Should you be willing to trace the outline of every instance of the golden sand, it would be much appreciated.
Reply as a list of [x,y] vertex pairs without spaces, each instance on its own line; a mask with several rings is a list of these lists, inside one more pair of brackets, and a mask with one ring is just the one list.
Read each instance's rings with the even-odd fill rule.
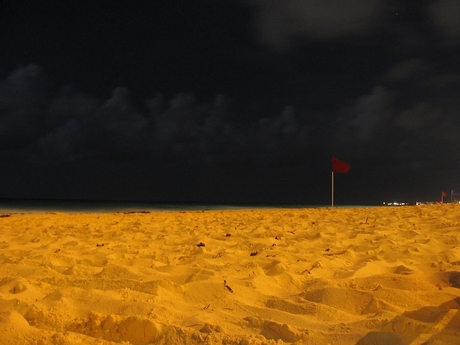
[[0,344],[18,345],[117,344],[297,344],[460,344],[460,205],[339,209],[297,209],[78,214],[55,213],[29,214],[2,214],[0,220]]

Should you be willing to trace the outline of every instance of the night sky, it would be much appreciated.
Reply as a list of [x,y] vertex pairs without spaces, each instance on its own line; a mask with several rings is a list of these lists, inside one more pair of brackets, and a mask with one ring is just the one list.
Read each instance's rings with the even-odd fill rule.
[[460,0],[261,0],[31,1],[4,1],[0,6],[0,198],[20,198],[180,202],[328,204],[331,198],[331,156],[352,164],[349,173],[335,175],[335,204],[375,205],[387,201],[439,201],[442,192],[460,188]]

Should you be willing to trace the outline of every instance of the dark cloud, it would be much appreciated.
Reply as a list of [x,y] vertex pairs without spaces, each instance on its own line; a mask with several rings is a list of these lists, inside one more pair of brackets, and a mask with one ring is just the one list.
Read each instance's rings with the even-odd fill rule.
[[280,1],[274,0],[248,0],[256,9],[256,29],[262,42],[276,49],[282,50],[289,46],[298,37],[304,37],[316,39],[341,38],[352,36],[367,36],[382,24],[382,14],[388,10],[383,0],[353,0],[344,2],[339,0],[327,1],[315,0],[311,1],[293,0]]
[[416,104],[411,107],[400,112],[395,119],[395,125],[406,130],[416,133],[422,138],[415,138],[420,140],[430,132],[439,120],[442,115],[441,110],[436,108],[429,104],[425,102],[421,102]]
[[47,125],[51,127],[56,127],[63,124],[70,119],[84,119],[89,117],[96,112],[101,105],[99,101],[74,89],[70,86],[63,86],[60,90],[53,98],[49,99],[49,105],[46,116]]
[[0,149],[5,149],[22,148],[28,145],[36,139],[43,127],[43,115],[46,109],[46,95],[44,91],[46,88],[46,79],[43,70],[38,66],[34,65],[30,65],[10,73],[6,79],[0,82]]
[[437,0],[431,2],[426,8],[427,13],[430,18],[432,24],[447,41],[454,44],[458,44],[460,40],[460,0]]
[[436,43],[436,39],[441,37],[441,41],[451,44],[457,44],[460,38],[460,0],[435,0],[418,3],[411,1],[354,0],[345,2],[340,0],[326,1],[316,0],[312,1],[292,0],[281,1],[273,0],[246,0],[255,10],[255,32],[260,42],[278,51],[287,51],[295,44],[304,44],[309,41],[319,41],[335,39],[354,39],[376,37],[387,37],[393,41],[394,49],[419,49],[428,43]]
[[212,102],[199,102],[192,93],[177,94],[167,101],[161,94],[145,102],[147,110],[142,112],[135,109],[128,88],[116,88],[108,100],[98,100],[66,86],[55,92],[37,79],[46,79],[43,70],[36,65],[15,70],[2,84],[1,92],[3,113],[0,120],[3,124],[2,151],[20,146],[49,159],[53,158],[65,161],[75,161],[87,159],[115,159],[154,155],[161,158],[197,160],[210,165],[249,161],[259,162],[268,161],[274,164],[290,151],[300,151],[308,149],[310,131],[304,118],[291,106],[286,107],[279,115],[247,121],[237,120],[231,110],[231,99],[224,95],[217,95]]
[[383,76],[382,81],[386,82],[403,81],[412,80],[416,78],[419,78],[421,74],[427,73],[427,67],[425,63],[422,59],[414,58],[398,62],[393,65],[385,72]]
[[365,95],[354,101],[352,105],[344,110],[344,114],[339,119],[340,126],[338,133],[340,141],[358,143],[363,145],[368,144],[375,140],[382,128],[387,127],[386,124],[391,115],[391,106],[392,98],[388,91],[380,87],[376,87],[370,95]]
[[62,117],[59,112],[56,113],[52,111],[67,109],[71,107],[82,110],[72,116],[73,112],[67,113],[67,119],[44,134],[39,141],[40,152],[47,156],[55,156],[60,159],[71,160],[94,158],[107,159],[124,156],[135,155],[140,151],[147,150],[151,147],[151,143],[154,139],[150,134],[149,128],[150,122],[148,118],[137,113],[131,104],[129,97],[129,91],[125,88],[116,88],[113,92],[112,97],[104,102],[96,101],[78,94],[74,96],[67,95],[70,104],[64,105],[62,96],[49,102],[53,105],[60,104],[58,109],[54,106],[50,107],[49,117],[53,119]]
[[[135,109],[128,88],[115,88],[108,100],[98,100],[66,86],[55,92],[47,86],[45,72],[39,66],[31,65],[12,72],[1,84],[1,108],[7,110],[2,112],[2,152],[18,148],[26,149],[34,159],[70,161],[144,159],[176,160],[213,167],[224,167],[229,165],[274,166],[305,164],[310,156],[319,152],[340,154],[356,160],[394,154],[396,159],[424,157],[437,161],[437,157],[429,156],[427,152],[435,152],[447,140],[453,140],[460,127],[456,111],[458,103],[434,102],[428,99],[399,105],[395,96],[401,84],[392,87],[392,82],[404,82],[418,78],[426,84],[442,77],[434,72],[421,74],[419,70],[428,69],[422,60],[413,59],[394,64],[381,79],[390,82],[389,86],[377,86],[371,92],[360,96],[338,109],[336,115],[330,114],[333,121],[319,122],[315,114],[298,110],[293,106],[287,106],[277,114],[266,117],[262,114],[250,120],[235,117],[230,96],[218,95],[210,102],[199,101],[192,93],[179,93],[168,100],[161,94],[146,101],[144,110]],[[429,145],[430,149],[418,150]],[[451,84],[456,79],[451,75]]]

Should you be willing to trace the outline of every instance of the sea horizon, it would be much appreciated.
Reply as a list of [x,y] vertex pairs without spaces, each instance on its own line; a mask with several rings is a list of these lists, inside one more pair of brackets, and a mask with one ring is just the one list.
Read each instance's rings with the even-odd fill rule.
[[[166,211],[218,210],[245,209],[252,209],[309,208],[325,208],[332,206],[329,204],[310,204],[288,203],[249,203],[231,202],[227,203],[223,202],[163,202],[141,201],[107,200],[84,200],[62,199],[37,199],[5,198],[0,200],[0,213],[18,213],[25,212],[29,213],[64,212],[74,213],[119,212]],[[334,205],[334,208],[374,207],[378,205]]]

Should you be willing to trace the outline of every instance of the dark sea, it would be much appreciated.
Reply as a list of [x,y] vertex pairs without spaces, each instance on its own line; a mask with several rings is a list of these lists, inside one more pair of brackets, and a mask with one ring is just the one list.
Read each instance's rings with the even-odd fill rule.
[[[210,203],[162,203],[115,201],[92,201],[70,200],[47,200],[13,199],[4,199],[0,201],[0,213],[40,213],[55,212],[78,213],[95,213],[100,212],[104,213],[113,212],[172,211],[197,210],[219,210],[242,209],[268,209],[291,208],[319,208],[330,207],[330,205],[287,204],[232,204]],[[367,207],[369,206],[351,205],[338,205],[333,207],[347,208],[360,207]]]

